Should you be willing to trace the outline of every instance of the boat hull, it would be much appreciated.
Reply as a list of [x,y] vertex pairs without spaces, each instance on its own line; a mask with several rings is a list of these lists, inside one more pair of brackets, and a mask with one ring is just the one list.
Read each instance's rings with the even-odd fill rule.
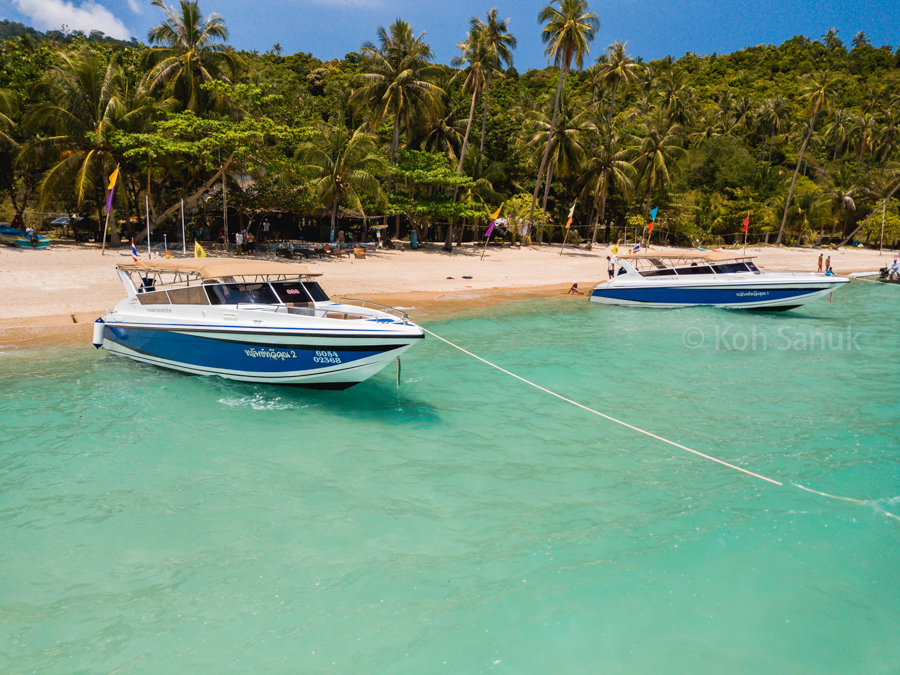
[[802,305],[831,292],[838,286],[849,280],[836,278],[827,280],[785,284],[761,284],[745,285],[734,283],[724,286],[703,285],[658,287],[618,285],[613,281],[594,288],[590,300],[603,304],[660,308],[676,308],[694,306],[707,306],[772,311],[785,311]]
[[294,385],[320,389],[344,389],[364,381],[382,369],[408,349],[421,335],[387,337],[366,335],[337,337],[313,332],[248,331],[193,329],[108,323],[104,326],[102,346],[111,353],[141,362],[197,375],[214,375],[238,381],[271,384]]
[[36,245],[34,245],[29,237],[23,235],[19,235],[0,233],[0,243],[15,247],[26,249],[44,249],[48,248],[50,242],[50,238],[46,236],[40,236]]

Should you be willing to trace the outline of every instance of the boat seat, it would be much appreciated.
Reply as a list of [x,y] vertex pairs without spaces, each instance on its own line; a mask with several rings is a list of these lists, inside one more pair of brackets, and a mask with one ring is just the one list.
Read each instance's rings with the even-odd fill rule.
[[333,319],[350,320],[359,320],[369,318],[362,315],[355,314],[351,314],[339,312],[328,312],[325,314],[325,318]]
[[288,302],[284,304],[289,307],[296,307],[309,308],[314,307],[314,303],[310,302]]

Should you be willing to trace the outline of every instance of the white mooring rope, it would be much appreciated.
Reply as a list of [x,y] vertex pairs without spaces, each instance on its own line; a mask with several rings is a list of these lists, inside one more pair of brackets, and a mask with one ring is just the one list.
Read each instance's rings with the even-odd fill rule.
[[[422,328],[423,331],[456,349],[518,380],[570,404],[639,433],[663,442],[719,464],[778,486],[782,487],[783,483],[776,480],[748,470],[695,450],[632,425],[600,412],[563,396],[526,379],[507,370],[451,342],[427,329]],[[861,505],[866,505],[872,503],[851,498],[836,496],[808,488],[790,481],[791,485],[805,491],[826,497],[854,503]],[[900,521],[900,517],[881,509],[884,514]]]

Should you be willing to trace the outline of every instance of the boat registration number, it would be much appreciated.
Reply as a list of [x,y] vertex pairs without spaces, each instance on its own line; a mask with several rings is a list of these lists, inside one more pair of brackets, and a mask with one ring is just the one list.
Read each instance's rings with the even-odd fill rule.
[[338,353],[331,351],[316,351],[313,360],[315,363],[338,364],[342,363]]

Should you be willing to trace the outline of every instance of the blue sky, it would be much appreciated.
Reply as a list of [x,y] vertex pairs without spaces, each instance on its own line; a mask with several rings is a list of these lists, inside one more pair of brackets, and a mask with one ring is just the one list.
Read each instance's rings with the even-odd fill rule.
[[[816,38],[830,27],[836,27],[847,46],[855,33],[864,30],[876,47],[889,43],[896,48],[900,23],[900,3],[896,0],[811,1],[807,0],[670,0],[666,2],[592,0],[589,7],[600,16],[601,28],[592,50],[592,59],[615,40],[628,41],[628,53],[648,60],[693,51],[700,54],[725,53],[760,43],[779,44],[797,33]],[[265,51],[280,42],[285,54],[306,50],[323,59],[340,58],[366,40],[374,40],[376,27],[400,17],[410,22],[416,32],[425,31],[439,62],[447,63],[456,54],[455,44],[464,38],[468,19],[496,6],[503,18],[511,18],[510,28],[519,41],[515,65],[520,71],[545,65],[536,14],[545,1],[536,0],[293,0],[201,0],[201,11],[222,14],[231,32],[231,44],[240,49]],[[134,36],[145,42],[148,29],[160,20],[161,12],[145,0],[0,0],[0,16],[45,30],[66,25],[88,31],[93,27],[120,38]]]

